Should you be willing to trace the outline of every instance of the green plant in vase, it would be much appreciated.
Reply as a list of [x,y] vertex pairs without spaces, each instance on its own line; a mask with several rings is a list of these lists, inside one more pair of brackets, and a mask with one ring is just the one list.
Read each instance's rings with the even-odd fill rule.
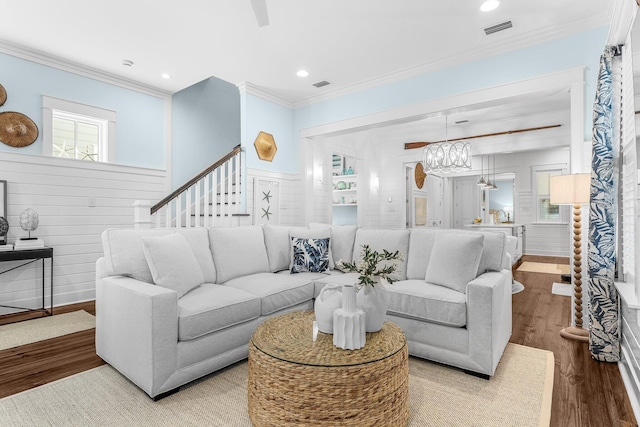
[[370,246],[365,244],[362,248],[361,258],[360,262],[346,262],[339,259],[338,266],[344,271],[359,273],[359,280],[357,286],[358,290],[364,286],[369,286],[374,287],[378,282],[377,278],[384,279],[390,284],[397,280],[392,278],[393,273],[398,272],[398,266],[396,262],[379,264],[385,261],[402,261],[402,255],[399,251],[391,252],[385,249],[380,252],[371,249]]

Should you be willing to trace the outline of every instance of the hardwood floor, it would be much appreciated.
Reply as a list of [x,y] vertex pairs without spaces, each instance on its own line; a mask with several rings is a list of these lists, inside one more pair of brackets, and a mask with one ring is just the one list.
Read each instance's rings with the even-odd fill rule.
[[[553,351],[555,358],[555,371],[551,425],[555,427],[582,427],[637,426],[617,365],[612,363],[597,362],[591,359],[587,343],[574,342],[560,337],[559,330],[570,324],[570,298],[551,294],[552,282],[560,282],[560,274],[529,273],[515,270],[513,277],[525,286],[525,290],[513,296],[513,333],[510,342]],[[11,349],[0,351],[0,398],[32,388],[104,364],[95,353],[95,330],[89,330]],[[55,309],[56,314],[82,309],[95,315],[94,302],[88,302]],[[537,262],[568,263],[568,258],[558,258],[525,256],[524,260]],[[0,324],[24,319],[33,315],[0,316]]]
[[[39,342],[0,351],[0,398],[30,389],[104,364],[102,360],[95,354],[95,328]],[[95,315],[95,302],[88,302],[54,308],[55,315],[78,310],[83,310]],[[0,317],[0,325],[13,322],[43,316],[37,313],[26,313]]]
[[[510,342],[553,351],[555,359],[554,388],[553,392],[551,426],[563,427],[568,426],[585,427],[634,426],[638,425],[625,390],[617,364],[598,362],[591,358],[587,343],[564,339],[558,334],[562,328],[570,325],[571,311],[571,298],[552,294],[551,289],[554,282],[562,282],[559,274],[530,273],[514,270],[514,279],[522,283],[525,287],[524,291],[513,295],[513,330]],[[523,260],[537,262],[548,262],[568,265],[568,258],[525,256]]]

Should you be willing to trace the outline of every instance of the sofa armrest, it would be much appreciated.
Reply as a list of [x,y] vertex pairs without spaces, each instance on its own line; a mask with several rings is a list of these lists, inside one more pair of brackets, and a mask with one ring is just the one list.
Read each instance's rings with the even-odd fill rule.
[[482,365],[492,367],[491,372],[492,376],[511,335],[512,327],[511,292],[511,274],[506,270],[501,271],[489,271],[479,276],[468,284],[467,291],[467,326],[469,333],[469,350],[471,357],[475,360],[483,360]]
[[177,363],[178,322],[177,294],[175,291],[123,276],[109,276],[96,279],[96,351],[98,355],[132,381],[152,397],[160,393],[162,386],[176,369]]

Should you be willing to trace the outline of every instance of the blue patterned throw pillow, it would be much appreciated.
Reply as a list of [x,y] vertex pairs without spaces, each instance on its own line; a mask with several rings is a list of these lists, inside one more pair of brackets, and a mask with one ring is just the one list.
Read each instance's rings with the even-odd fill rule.
[[291,273],[312,272],[321,272],[326,271],[329,267],[329,246],[330,238],[309,239],[292,237],[292,242],[293,252]]

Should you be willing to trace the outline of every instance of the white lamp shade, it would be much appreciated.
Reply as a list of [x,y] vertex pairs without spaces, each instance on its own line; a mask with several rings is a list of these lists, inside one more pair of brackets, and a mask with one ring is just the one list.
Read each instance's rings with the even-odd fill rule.
[[550,177],[550,203],[555,205],[570,204],[582,204],[589,203],[590,199],[590,174],[587,173],[583,174],[559,175]]

